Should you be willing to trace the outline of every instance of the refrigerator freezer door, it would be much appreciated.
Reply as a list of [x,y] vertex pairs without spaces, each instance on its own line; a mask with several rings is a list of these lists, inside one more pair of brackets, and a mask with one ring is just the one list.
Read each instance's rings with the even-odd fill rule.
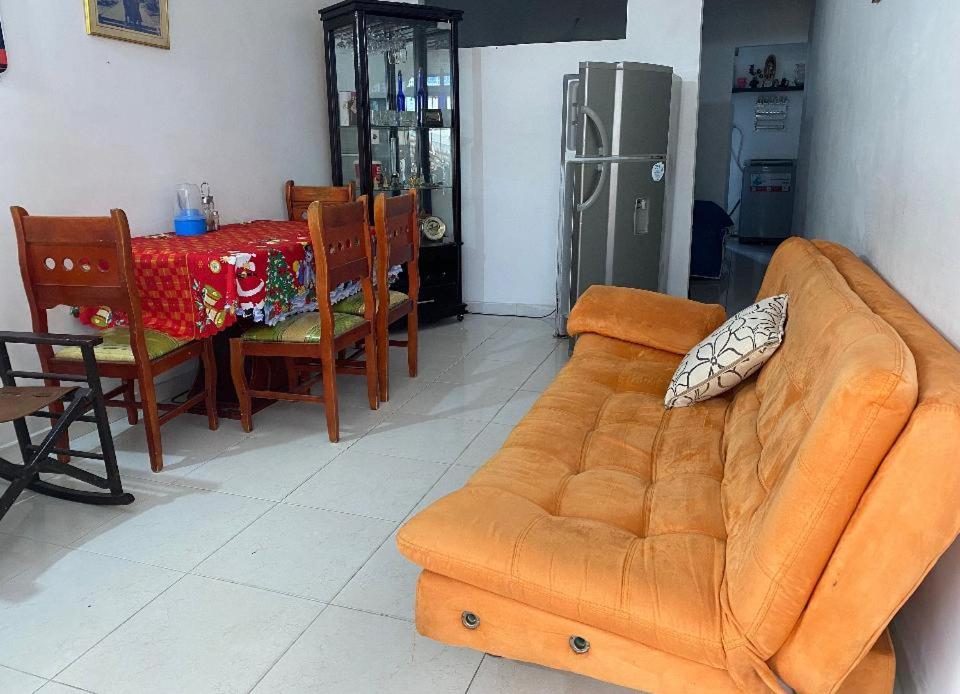
[[[580,89],[579,98],[582,112],[596,115],[598,122],[591,122],[589,117],[580,119],[581,129],[577,153],[582,156],[664,154],[668,149],[669,129],[673,70],[667,67],[634,63],[582,63],[580,71]],[[605,151],[601,148],[600,133],[606,134],[607,141]]]

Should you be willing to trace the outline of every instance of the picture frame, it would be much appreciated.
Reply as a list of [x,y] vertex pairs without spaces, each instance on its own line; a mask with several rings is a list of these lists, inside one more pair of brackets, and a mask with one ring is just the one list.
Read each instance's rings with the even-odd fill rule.
[[168,10],[168,0],[84,0],[87,34],[167,49],[170,49],[170,40]]

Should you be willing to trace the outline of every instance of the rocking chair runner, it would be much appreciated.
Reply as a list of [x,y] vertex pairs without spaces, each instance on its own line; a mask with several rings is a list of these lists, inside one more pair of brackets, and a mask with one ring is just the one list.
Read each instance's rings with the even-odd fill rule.
[[[0,497],[0,520],[4,516],[25,489],[62,499],[97,505],[127,505],[135,500],[131,494],[123,492],[93,348],[103,342],[100,336],[77,336],[8,332],[0,332],[0,421],[13,423],[23,460],[21,465],[0,458],[0,477],[11,483]],[[75,347],[81,351],[85,375],[62,374],[13,370],[6,344],[22,344]],[[59,447],[58,441],[63,440],[70,425],[79,421],[96,424],[99,435],[100,452],[89,452]],[[104,461],[106,478],[88,471],[58,460],[53,456],[65,456]],[[26,422],[27,417],[50,419],[54,423],[39,445],[34,444]],[[66,475],[104,491],[83,490],[63,486],[41,479],[41,473]],[[86,384],[74,386],[17,386],[17,377]]]

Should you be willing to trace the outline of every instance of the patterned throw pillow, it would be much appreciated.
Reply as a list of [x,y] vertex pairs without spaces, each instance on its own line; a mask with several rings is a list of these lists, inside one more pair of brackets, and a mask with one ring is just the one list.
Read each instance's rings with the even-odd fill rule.
[[764,299],[736,314],[687,353],[671,380],[664,401],[667,408],[684,407],[716,396],[732,388],[750,376],[764,364],[781,344],[787,312],[788,295],[784,294]]

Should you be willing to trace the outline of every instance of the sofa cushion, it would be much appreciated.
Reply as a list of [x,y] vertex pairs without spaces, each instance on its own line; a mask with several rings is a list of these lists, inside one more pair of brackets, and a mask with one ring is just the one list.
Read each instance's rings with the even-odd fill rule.
[[[104,341],[93,349],[97,362],[132,363],[136,360],[130,342],[130,327],[116,327],[103,330],[100,334]],[[158,359],[187,344],[189,340],[179,339],[162,332],[150,329],[144,329],[144,340],[149,358],[153,360]],[[83,360],[81,347],[64,347],[55,352],[57,358],[68,360]]]
[[728,391],[754,374],[772,355],[781,344],[787,315],[787,294],[763,299],[737,313],[688,352],[674,374],[664,399],[665,407],[686,407]]
[[863,303],[829,261],[806,240],[795,238],[784,243],[773,258],[759,296],[790,294],[790,322],[783,345],[761,370],[759,378],[739,388],[729,411],[724,439],[725,459],[722,498],[728,538],[723,592],[725,631],[732,662],[756,664],[774,654],[793,629],[866,486],[912,412],[917,396],[917,378],[913,356],[894,330]]
[[[363,316],[365,312],[365,304],[363,292],[359,292],[349,297],[341,300],[332,305],[332,310],[336,313],[341,313],[359,316]],[[397,307],[410,300],[410,297],[406,294],[398,291],[390,290],[388,297],[388,308],[392,310]]]
[[[243,340],[258,342],[317,343],[321,342],[321,324],[318,312],[311,312],[287,318],[273,325],[259,324],[246,331],[242,336]],[[337,313],[333,313],[334,336],[338,337],[364,324],[364,319],[359,316]]]
[[495,455],[464,487],[421,512],[402,529],[397,543],[407,557],[429,570],[706,664],[723,667],[719,591],[723,572],[725,531],[720,496],[722,474],[721,441],[727,400],[723,396],[694,408],[664,411],[661,396],[680,357],[595,335],[584,335],[570,361]]
[[724,322],[726,315],[723,306],[706,304],[646,290],[610,286],[592,285],[578,298],[566,323],[569,335],[595,334],[680,355],[686,354],[690,349]]
[[[960,352],[943,338],[910,304],[849,250],[830,242],[814,241],[814,245],[829,259],[868,306],[898,331],[915,358],[918,378],[918,403],[909,421],[864,494],[830,560],[798,624],[773,661],[779,674],[799,691],[830,691],[851,672],[877,637],[932,568],[936,559],[952,544],[960,531],[960,506],[952,501],[960,497]],[[952,581],[948,568],[941,576]]]

